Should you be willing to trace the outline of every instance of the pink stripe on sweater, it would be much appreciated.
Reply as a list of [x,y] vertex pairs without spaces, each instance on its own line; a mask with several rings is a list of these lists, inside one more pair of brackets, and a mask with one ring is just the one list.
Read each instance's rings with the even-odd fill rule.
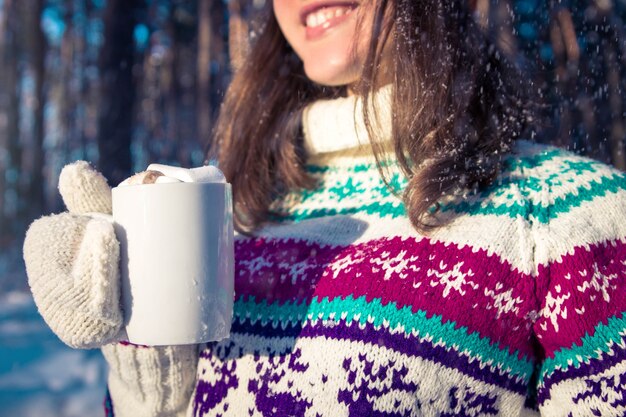
[[478,332],[492,341],[526,356],[532,354],[530,319],[537,308],[533,294],[534,279],[517,271],[496,255],[488,255],[484,250],[432,242],[427,240],[393,238],[376,240],[348,247],[318,245],[301,241],[287,240],[252,240],[239,242],[237,247],[236,292],[239,297],[255,296],[257,300],[264,299],[268,302],[307,301],[313,298],[357,297],[365,296],[368,301],[378,297],[384,305],[392,301],[400,308],[408,306],[414,311],[423,310],[430,316],[441,315],[444,322],[453,321],[458,326],[466,326],[469,332]]
[[564,347],[569,348],[574,344],[580,345],[581,337],[594,334],[594,327],[601,323],[606,324],[608,318],[619,315],[626,310],[626,241],[613,241],[593,245],[586,247],[578,247],[572,252],[547,266],[540,266],[537,292],[544,301],[540,317],[534,326],[547,357],[553,357],[555,352]]

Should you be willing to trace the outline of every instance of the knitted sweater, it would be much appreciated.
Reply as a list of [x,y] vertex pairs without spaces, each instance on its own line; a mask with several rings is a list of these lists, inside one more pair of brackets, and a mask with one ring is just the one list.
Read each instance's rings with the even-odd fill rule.
[[[530,415],[561,416],[623,415],[626,410],[626,324],[624,320],[626,268],[626,176],[605,165],[562,150],[518,141],[497,181],[483,192],[445,203],[441,211],[453,220],[426,238],[412,228],[401,200],[383,184],[367,146],[359,146],[356,136],[332,152],[314,153],[332,126],[325,125],[306,134],[311,155],[306,169],[320,182],[316,189],[291,194],[275,205],[286,218],[259,231],[254,237],[238,237],[236,244],[235,308],[230,338],[207,345],[200,353],[196,386],[190,408],[194,416],[508,416]],[[388,163],[393,187],[401,189],[407,184],[391,159]]]

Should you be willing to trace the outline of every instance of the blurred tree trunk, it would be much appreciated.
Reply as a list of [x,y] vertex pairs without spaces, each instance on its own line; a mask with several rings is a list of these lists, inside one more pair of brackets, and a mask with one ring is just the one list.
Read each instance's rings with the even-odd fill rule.
[[63,143],[63,159],[68,160],[76,145],[76,130],[75,126],[77,122],[75,116],[76,101],[75,92],[75,46],[75,15],[74,0],[66,1],[64,21],[66,25],[61,41],[60,50],[61,74],[61,93],[59,113],[61,136]]
[[12,29],[10,24],[12,15],[12,0],[6,0],[1,4],[0,17],[0,241],[7,233],[6,227],[7,221],[4,213],[6,189],[6,173],[9,163],[8,153],[4,150],[8,149],[9,137],[8,129],[10,114],[10,96],[13,90],[8,84],[8,79],[9,67],[11,64],[11,40],[13,36]]
[[44,204],[45,199],[44,188],[44,152],[43,148],[44,136],[44,105],[45,101],[44,90],[45,69],[46,39],[39,20],[43,11],[44,0],[28,0],[27,4],[29,17],[27,27],[32,30],[32,34],[29,38],[29,58],[33,69],[34,83],[33,126],[32,125],[33,141],[30,151],[30,157],[27,166],[30,173],[25,192],[27,198],[28,208],[27,216],[31,218],[46,211]]
[[18,63],[19,59],[18,30],[20,18],[15,0],[5,0],[2,5],[2,21],[0,21],[0,154],[0,239],[7,238],[11,231],[9,226],[16,214],[18,199],[18,170],[21,158],[21,152],[19,140],[19,72]]
[[141,108],[143,121],[146,127],[146,132],[142,142],[142,147],[146,153],[145,162],[149,163],[157,160],[158,156],[156,150],[158,142],[161,138],[159,127],[162,117],[160,117],[159,96],[160,89],[158,82],[159,64],[158,60],[153,57],[151,52],[152,44],[143,56],[142,75],[143,75],[142,86],[143,95]]
[[6,222],[4,214],[5,196],[6,189],[5,174],[7,162],[7,156],[2,150],[6,149],[8,139],[7,135],[8,119],[8,95],[6,79],[7,64],[8,58],[7,48],[8,22],[9,20],[7,16],[11,2],[10,0],[5,0],[0,6],[0,153],[0,242],[6,233]]
[[208,141],[210,137],[211,123],[210,82],[211,47],[212,37],[211,0],[198,0],[198,38],[197,43],[198,47],[197,56],[197,116],[197,125],[198,137],[203,141]]
[[87,94],[88,85],[87,82],[87,69],[89,65],[87,53],[88,25],[88,21],[90,14],[91,0],[74,0],[76,4],[75,8],[82,17],[79,26],[75,28],[75,51],[77,67],[75,77],[78,81],[75,93],[76,103],[75,112],[80,115],[77,119],[75,127],[82,157],[86,159],[87,151],[87,135],[86,131],[87,113],[86,109],[88,105]]
[[[576,122],[576,110],[571,99],[577,94],[577,79],[580,73],[579,64],[581,52],[577,41],[571,11],[564,7],[555,7],[552,12],[550,31],[550,40],[554,56],[555,91],[562,99],[558,102],[560,118],[560,130],[557,137],[553,139],[553,144],[563,147],[570,145],[570,137],[573,126]],[[596,123],[590,122],[592,130]],[[588,116],[593,118],[593,113]]]
[[134,52],[134,43],[133,32],[138,20],[138,13],[144,5],[144,0],[108,0],[104,16],[105,34],[104,44],[100,53],[99,65],[101,78],[98,129],[99,170],[106,176],[111,185],[116,185],[131,174],[132,167],[131,152],[131,142],[133,130],[133,113],[135,97],[135,87],[133,82]]
[[197,71],[197,59],[198,13],[198,5],[188,2],[179,6],[174,21],[174,43],[176,44],[174,61],[176,109],[175,130],[176,140],[175,159],[180,166],[191,167],[195,162],[193,156],[194,150],[198,148],[198,141],[196,98],[197,93],[195,79]]
[[496,0],[490,6],[480,5],[487,9],[488,17],[489,21],[492,22],[489,26],[500,50],[504,52],[511,61],[516,61],[519,53],[516,37],[514,33],[515,29],[514,24],[514,15],[513,6],[511,0]]
[[482,29],[490,38],[495,39],[496,45],[506,54],[508,58],[514,60],[517,58],[518,50],[514,26],[514,6],[512,0],[468,0],[469,8],[474,11],[476,20]]
[[168,23],[168,30],[171,41],[171,48],[168,56],[168,60],[164,68],[165,73],[164,92],[167,105],[166,110],[168,117],[168,121],[166,135],[167,141],[171,144],[168,148],[170,153],[167,157],[168,160],[176,160],[183,166],[185,165],[179,156],[183,152],[184,140],[181,136],[180,128],[181,120],[181,106],[180,99],[181,95],[180,80],[180,71],[182,50],[184,45],[180,35],[181,29],[181,24],[176,16],[177,12],[177,7],[172,7]]
[[198,5],[199,9],[197,53],[197,104],[198,136],[202,142],[208,145],[211,138],[211,130],[222,95],[227,86],[229,71],[227,47],[228,38],[229,34],[224,33],[223,28],[229,23],[224,20],[228,10],[229,21],[236,19],[235,15],[230,14],[232,5],[240,0],[229,1],[227,10],[223,1],[199,0]]
[[[151,19],[150,21],[154,26],[151,30],[151,34],[148,39],[147,47],[143,55],[141,93],[141,111],[140,116],[145,127],[145,133],[141,138],[141,147],[145,153],[145,155],[142,162],[147,163],[156,162],[160,160],[161,148],[164,148],[162,126],[165,118],[160,104],[162,100],[161,94],[162,88],[160,84],[161,80],[161,69],[164,53],[162,48],[156,54],[154,50],[159,46],[161,36],[156,36],[156,31],[158,34],[158,27]],[[148,11],[148,15],[152,17],[158,15],[158,4],[155,2],[151,2]]]

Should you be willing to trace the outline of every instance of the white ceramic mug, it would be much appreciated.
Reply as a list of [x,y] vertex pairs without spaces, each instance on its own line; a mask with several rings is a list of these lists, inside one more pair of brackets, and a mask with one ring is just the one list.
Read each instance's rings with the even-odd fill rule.
[[120,244],[122,295],[125,329],[130,343],[155,346],[203,343],[222,339],[229,336],[232,317],[234,286],[234,263],[232,201],[230,183],[188,183],[172,183],[119,186],[113,189],[113,217],[116,234]]

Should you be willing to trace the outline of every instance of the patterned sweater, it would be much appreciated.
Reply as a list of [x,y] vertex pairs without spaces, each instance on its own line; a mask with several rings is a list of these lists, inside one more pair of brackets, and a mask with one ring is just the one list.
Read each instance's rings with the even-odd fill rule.
[[[281,224],[265,228],[255,238],[239,239],[236,245],[236,299],[231,338],[208,345],[201,354],[194,403],[195,416],[506,416],[529,415],[564,416],[623,415],[626,410],[626,324],[621,313],[626,310],[625,284],[626,276],[626,177],[602,164],[556,149],[519,141],[497,183],[479,195],[445,205],[443,211],[455,216],[452,223],[426,238],[412,229],[401,202],[387,189],[370,157],[333,153],[311,159],[308,169],[320,181],[317,189],[288,197],[282,207],[288,218]],[[401,188],[406,180],[394,173],[391,182]]]
[[[626,413],[626,325],[622,312],[626,310],[626,176],[606,165],[554,148],[518,141],[497,181],[482,193],[446,203],[441,210],[453,220],[426,238],[411,228],[402,202],[383,184],[369,151],[355,139],[330,152],[313,153],[306,168],[320,182],[317,189],[289,195],[276,205],[286,216],[281,222],[264,228],[253,237],[236,239],[236,294],[231,337],[208,345],[201,352],[191,409],[194,416],[467,416],[617,416]],[[407,182],[390,161],[391,184],[401,190]]]

